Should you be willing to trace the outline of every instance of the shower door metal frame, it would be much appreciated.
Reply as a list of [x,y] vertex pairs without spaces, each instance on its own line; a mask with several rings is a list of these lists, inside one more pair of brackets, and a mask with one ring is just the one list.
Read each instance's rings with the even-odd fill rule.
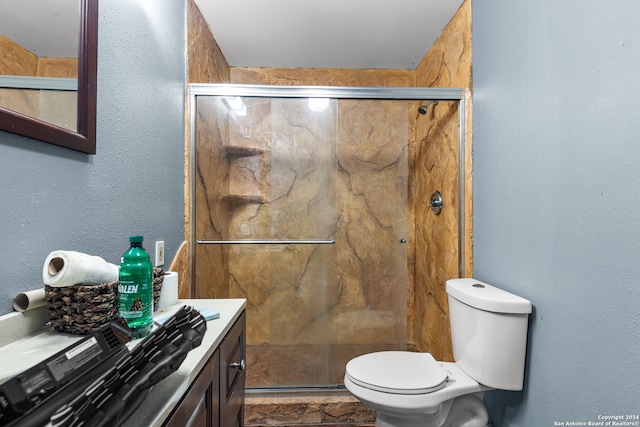
[[466,252],[465,248],[466,212],[465,208],[466,160],[466,107],[465,96],[468,89],[452,88],[365,87],[303,86],[289,86],[192,83],[187,86],[189,130],[190,197],[190,231],[189,241],[191,264],[191,277],[190,290],[191,298],[195,297],[195,247],[197,243],[195,239],[195,212],[193,208],[195,201],[195,136],[196,96],[212,96],[278,98],[320,98],[425,101],[456,101],[458,109],[458,271],[459,277],[466,277]]

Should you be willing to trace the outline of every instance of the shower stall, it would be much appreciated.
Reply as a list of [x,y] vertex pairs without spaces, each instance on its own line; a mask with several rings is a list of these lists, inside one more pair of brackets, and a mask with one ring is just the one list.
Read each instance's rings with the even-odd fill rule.
[[[434,119],[437,107],[443,115],[457,116],[456,140],[459,159],[464,158],[464,99],[462,89],[300,87],[196,84],[189,85],[190,177],[190,224],[192,264],[192,296],[198,298],[247,298],[247,385],[248,389],[341,388],[346,361],[370,351],[408,349],[415,281],[428,279],[416,267],[416,258],[428,256],[416,240],[416,220],[429,211],[430,194],[417,194],[420,168],[416,168],[416,125],[421,120]],[[444,201],[443,211],[450,210],[457,222],[457,229],[452,230],[459,274],[463,273],[463,223],[458,212],[464,212],[464,167],[455,168],[455,195]],[[435,125],[428,132],[441,132]]]

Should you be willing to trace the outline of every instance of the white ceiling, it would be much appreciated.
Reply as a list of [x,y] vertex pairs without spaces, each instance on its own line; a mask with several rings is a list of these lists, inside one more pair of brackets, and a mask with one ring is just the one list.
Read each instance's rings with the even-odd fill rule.
[[230,66],[266,67],[415,69],[464,0],[195,0]]
[[[230,66],[264,67],[415,69],[464,0],[195,0]],[[77,40],[79,29],[79,0],[0,0],[0,32],[40,56],[73,57],[77,56]],[[29,19],[36,19],[47,24],[30,24]]]

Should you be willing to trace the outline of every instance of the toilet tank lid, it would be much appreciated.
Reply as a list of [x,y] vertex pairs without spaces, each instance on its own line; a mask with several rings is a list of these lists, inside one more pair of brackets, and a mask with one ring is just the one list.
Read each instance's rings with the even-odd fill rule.
[[457,279],[451,279],[446,282],[446,291],[450,296],[467,305],[483,310],[492,312],[514,314],[526,314],[531,313],[532,309],[531,302],[523,298],[475,279],[471,278],[461,278]]

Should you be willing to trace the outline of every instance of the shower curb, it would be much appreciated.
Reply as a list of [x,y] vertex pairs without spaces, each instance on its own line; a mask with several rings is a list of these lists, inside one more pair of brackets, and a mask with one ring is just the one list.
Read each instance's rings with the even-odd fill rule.
[[374,425],[376,413],[352,396],[346,394],[334,396],[329,396],[321,394],[297,396],[293,394],[282,396],[274,396],[264,395],[252,396],[248,393],[245,402],[245,420],[244,425],[248,427],[276,426],[281,427],[304,427],[311,426],[336,427],[340,426],[359,427],[369,427]]

